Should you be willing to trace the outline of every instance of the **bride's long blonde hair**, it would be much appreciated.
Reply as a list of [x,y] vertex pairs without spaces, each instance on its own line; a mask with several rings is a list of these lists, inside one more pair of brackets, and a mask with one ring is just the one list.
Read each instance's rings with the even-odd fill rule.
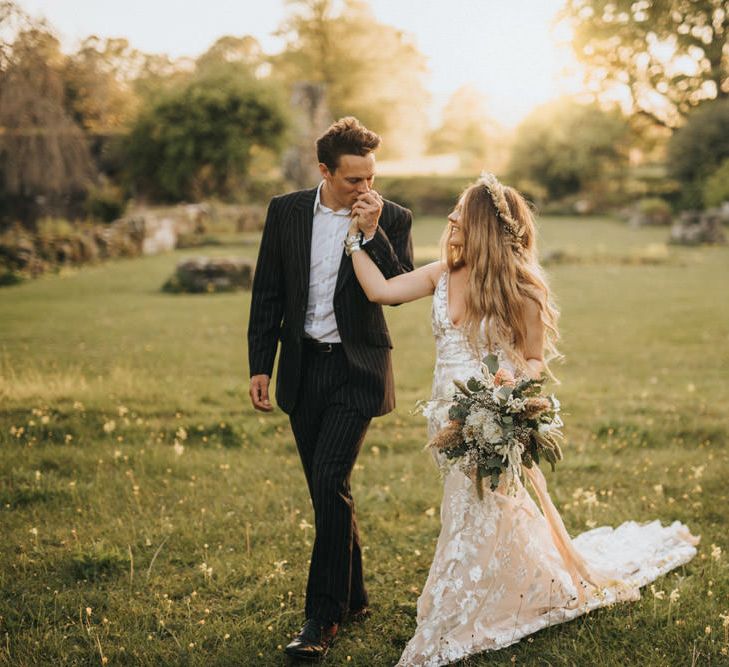
[[488,173],[466,189],[459,200],[460,212],[459,224],[464,233],[464,245],[460,247],[449,244],[450,223],[442,237],[442,251],[450,271],[465,265],[469,268],[468,287],[465,297],[466,312],[462,326],[471,345],[478,350],[482,322],[486,321],[485,331],[487,348],[497,343],[520,369],[527,368],[526,351],[527,329],[525,313],[526,300],[530,299],[537,304],[545,330],[544,364],[549,374],[548,362],[559,356],[556,346],[559,335],[557,324],[559,314],[553,302],[546,278],[537,258],[536,230],[530,207],[517,191],[500,183]]

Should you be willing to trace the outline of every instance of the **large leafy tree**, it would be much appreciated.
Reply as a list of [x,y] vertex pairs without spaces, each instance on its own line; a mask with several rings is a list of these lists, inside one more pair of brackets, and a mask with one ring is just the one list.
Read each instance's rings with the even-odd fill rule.
[[408,36],[391,26],[378,22],[367,5],[359,0],[288,0],[290,15],[279,31],[286,39],[286,49],[272,60],[275,72],[292,84],[302,81],[323,84],[326,90],[327,104],[333,116],[355,115],[366,125],[383,136],[383,154],[403,155],[420,150],[427,128],[427,110],[428,95],[423,80],[426,70],[425,59]]
[[93,178],[93,169],[84,133],[66,110],[62,72],[64,59],[57,39],[40,24],[23,29],[3,51],[0,66],[0,197],[6,200],[6,206],[17,208],[16,216],[29,222],[35,217],[34,202],[42,198],[47,202],[63,200],[83,192]]
[[429,153],[455,153],[459,155],[462,167],[473,173],[483,169],[498,172],[503,167],[506,152],[505,131],[488,113],[485,96],[468,84],[457,89],[444,107],[441,123],[429,137]]
[[530,114],[517,129],[510,167],[511,176],[517,186],[529,192],[543,190],[548,198],[557,199],[590,189],[604,189],[609,180],[620,179],[620,173],[626,162],[629,132],[626,120],[618,110],[605,111],[596,105],[582,105],[568,97],[542,106]]
[[63,74],[67,98],[67,106],[72,110],[75,120],[88,132],[99,134],[119,131],[134,117],[139,103],[139,98],[132,83],[140,76],[146,56],[131,47],[127,40],[121,38],[101,39],[93,35],[85,39],[76,52],[67,57]]
[[218,68],[223,65],[238,66],[251,75],[262,73],[265,63],[265,57],[259,42],[253,37],[249,35],[240,36],[226,35],[216,40],[210,48],[196,60],[196,67],[199,72]]
[[697,208],[705,204],[709,205],[719,203],[704,196],[708,180],[715,180],[717,173],[724,161],[729,160],[729,98],[706,103],[689,115],[686,123],[673,134],[668,145],[668,169],[683,185],[682,205],[689,208]]
[[194,200],[209,196],[233,196],[241,189],[255,148],[280,148],[287,124],[286,112],[276,90],[270,85],[241,75],[239,70],[222,68],[202,74],[162,95],[153,105],[140,114],[127,140],[126,158],[132,183],[139,194],[172,201],[185,199]]
[[680,125],[688,111],[705,100],[729,96],[729,7],[726,0],[567,0],[563,15],[572,28],[574,49],[578,59],[586,65],[589,86],[597,92],[620,89],[629,96],[634,113],[648,116],[651,121],[672,128]]

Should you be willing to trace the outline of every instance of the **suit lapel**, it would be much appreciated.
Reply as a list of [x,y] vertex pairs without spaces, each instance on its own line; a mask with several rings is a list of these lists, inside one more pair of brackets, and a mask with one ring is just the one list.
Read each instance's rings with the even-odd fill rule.
[[294,242],[291,249],[292,257],[297,269],[299,290],[305,295],[305,299],[308,299],[308,293],[310,273],[313,218],[313,209],[316,193],[316,189],[304,191],[296,204],[293,223],[292,236]]
[[348,257],[343,249],[342,256],[333,297],[336,297],[339,292],[343,287],[348,279],[354,274],[353,265],[351,257]]

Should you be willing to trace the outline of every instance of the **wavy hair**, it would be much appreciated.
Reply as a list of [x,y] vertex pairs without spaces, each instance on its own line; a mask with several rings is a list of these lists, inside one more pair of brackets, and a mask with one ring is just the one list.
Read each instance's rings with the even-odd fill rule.
[[[525,308],[528,298],[537,304],[545,330],[545,341],[543,353],[545,368],[551,376],[548,362],[560,356],[556,347],[559,333],[557,324],[559,313],[553,302],[545,274],[538,261],[536,241],[536,228],[530,207],[521,195],[511,187],[501,185],[493,177],[489,182],[483,178],[466,189],[459,200],[460,212],[459,224],[464,233],[464,245],[459,247],[448,244],[449,228],[445,231],[442,240],[442,253],[450,271],[465,265],[469,268],[468,287],[465,297],[466,312],[462,325],[470,345],[479,352],[482,323],[486,322],[485,331],[487,349],[498,343],[519,369],[527,368],[526,353],[527,330]],[[501,205],[503,216],[499,214],[496,201]]]

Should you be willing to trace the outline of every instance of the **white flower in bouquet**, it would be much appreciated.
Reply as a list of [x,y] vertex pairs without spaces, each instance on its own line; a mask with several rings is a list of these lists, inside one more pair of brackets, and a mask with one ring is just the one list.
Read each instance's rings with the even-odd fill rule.
[[492,412],[485,410],[478,410],[469,414],[466,419],[463,429],[464,438],[470,441],[477,443],[483,441],[493,444],[501,442],[503,435],[503,431],[501,426],[495,418],[495,416]]
[[520,413],[524,411],[526,407],[526,399],[522,398],[516,398],[511,394],[506,401],[505,408],[508,413],[516,414]]

